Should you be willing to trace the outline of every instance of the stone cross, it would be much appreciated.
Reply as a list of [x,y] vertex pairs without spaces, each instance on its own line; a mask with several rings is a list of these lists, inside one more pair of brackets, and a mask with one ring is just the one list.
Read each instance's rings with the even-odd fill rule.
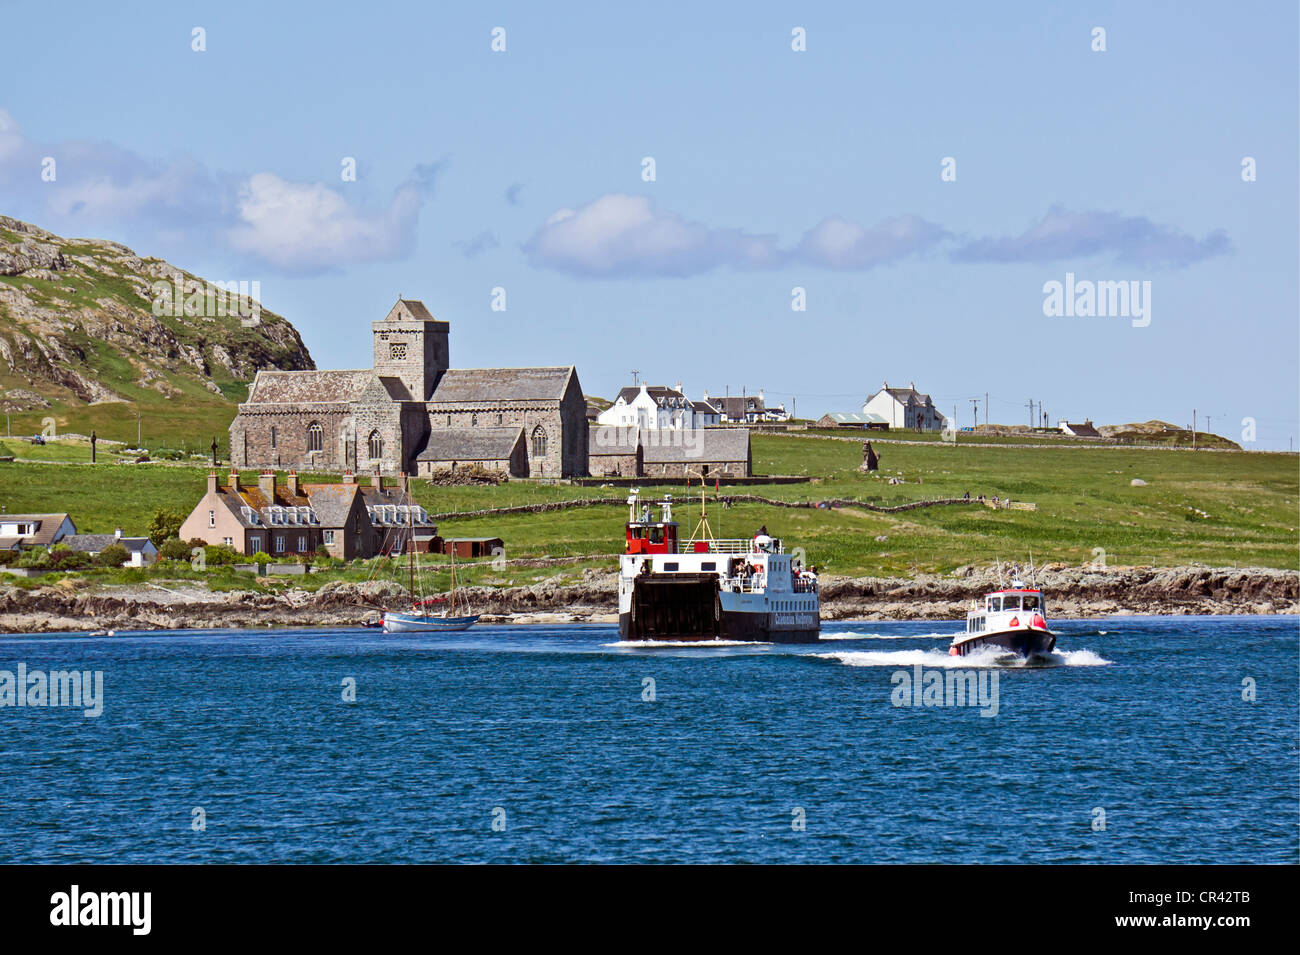
[[96,463],[96,452],[97,434],[93,429],[90,439],[92,458],[92,463]]
[[212,455],[212,463],[214,468],[218,465],[217,456],[218,446],[214,435],[210,448]]

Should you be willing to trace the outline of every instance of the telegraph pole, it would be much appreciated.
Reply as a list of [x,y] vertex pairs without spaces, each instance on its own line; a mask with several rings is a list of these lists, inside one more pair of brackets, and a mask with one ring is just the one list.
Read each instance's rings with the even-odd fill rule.
[[633,378],[634,388],[638,383],[638,379],[639,369],[634,369],[630,371],[632,372]]
[[1192,451],[1196,450],[1196,408],[1193,411],[1192,441]]
[[989,424],[989,405],[988,394],[986,391],[984,404],[985,412],[985,422],[986,428]]

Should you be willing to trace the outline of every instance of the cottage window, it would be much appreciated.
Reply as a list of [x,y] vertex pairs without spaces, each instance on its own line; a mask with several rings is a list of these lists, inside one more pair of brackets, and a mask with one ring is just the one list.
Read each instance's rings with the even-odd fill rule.
[[209,514],[209,527],[215,527],[215,511],[210,509]]
[[298,540],[298,552],[306,552],[307,548],[307,537],[304,535],[299,535]]
[[323,530],[323,540],[326,545],[331,545],[335,543],[335,530]]
[[254,535],[249,538],[249,553],[254,554],[261,552],[262,548],[261,538],[260,535]]
[[307,448],[308,452],[318,452],[322,450],[323,446],[323,430],[321,426],[318,422],[312,422],[307,429]]
[[545,430],[541,426],[537,426],[532,434],[532,452],[534,457],[541,457],[546,455],[547,451],[547,436]]
[[229,547],[233,547],[233,538],[229,537],[223,537],[223,545]]
[[378,459],[383,457],[383,439],[377,429],[372,431],[369,437],[369,455],[371,459]]
[[274,548],[276,553],[283,553],[285,549],[285,536],[281,534],[274,535]]

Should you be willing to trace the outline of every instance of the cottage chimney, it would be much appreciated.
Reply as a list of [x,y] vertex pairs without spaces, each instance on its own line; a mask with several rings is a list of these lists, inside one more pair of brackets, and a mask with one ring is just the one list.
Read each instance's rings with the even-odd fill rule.
[[217,471],[214,469],[209,471],[207,478],[207,493],[211,495],[217,492],[219,485]]
[[296,470],[291,470],[288,475],[287,480],[287,488],[290,495],[296,498],[299,494],[299,488],[298,475]]
[[114,535],[115,540],[120,540],[123,535],[123,531],[121,527],[116,527]]
[[909,388],[914,391],[915,391],[915,385],[914,381],[909,381]]
[[346,485],[356,484],[356,480],[354,472],[350,468],[344,470],[342,477],[342,483]]
[[382,473],[380,468],[376,467],[372,472],[371,483],[372,488],[379,490],[382,490]]
[[400,487],[403,493],[409,494],[409,488],[410,486],[409,475],[406,471],[401,472],[399,477]]
[[273,471],[265,470],[260,473],[258,480],[258,488],[262,495],[266,498],[268,503],[274,503],[274,498],[275,476]]
[[682,391],[682,383],[679,379],[675,385],[675,390],[681,393]]
[[702,393],[702,400],[707,403],[709,400],[709,394],[706,388]]
[[758,399],[761,401],[765,401],[764,389],[760,388],[758,395]]
[[239,472],[233,466],[228,476],[230,488],[238,493],[239,487]]

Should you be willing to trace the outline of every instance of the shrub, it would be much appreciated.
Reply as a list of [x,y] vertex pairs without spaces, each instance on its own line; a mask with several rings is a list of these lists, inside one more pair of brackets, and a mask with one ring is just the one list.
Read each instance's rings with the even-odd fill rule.
[[263,566],[271,562],[272,559],[270,554],[264,551],[259,551],[252,555],[253,562]]
[[[224,566],[233,565],[236,561],[237,556],[233,550],[224,546],[214,545],[207,545],[204,547],[205,553],[205,561],[208,566]],[[204,546],[201,542],[195,546]]]
[[172,510],[163,508],[155,512],[150,523],[148,536],[155,546],[161,548],[168,539],[177,537],[184,520],[183,516]]
[[191,557],[191,550],[190,545],[174,537],[164,541],[160,548],[159,555],[162,560],[189,561]]
[[124,545],[114,543],[107,546],[95,557],[95,562],[98,566],[108,568],[119,567],[130,559],[130,554]]

